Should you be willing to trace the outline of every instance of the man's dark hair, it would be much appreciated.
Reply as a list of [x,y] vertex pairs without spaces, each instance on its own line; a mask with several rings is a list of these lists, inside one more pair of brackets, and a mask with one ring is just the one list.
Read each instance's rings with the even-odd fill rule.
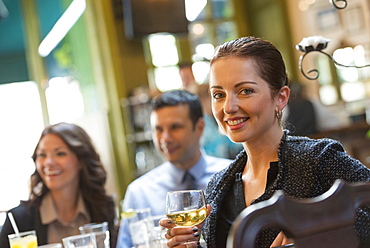
[[165,92],[158,96],[153,99],[151,103],[152,111],[155,111],[162,108],[166,107],[184,105],[188,105],[189,109],[189,116],[194,126],[199,118],[203,117],[203,114],[201,104],[199,98],[195,95],[187,91],[183,90],[173,90]]

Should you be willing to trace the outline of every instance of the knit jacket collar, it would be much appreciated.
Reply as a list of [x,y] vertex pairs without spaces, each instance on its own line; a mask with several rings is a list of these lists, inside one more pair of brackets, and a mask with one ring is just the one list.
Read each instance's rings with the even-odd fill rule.
[[[237,155],[235,160],[225,169],[215,174],[208,185],[206,192],[206,198],[207,202],[212,206],[211,214],[207,218],[203,230],[202,230],[206,239],[207,247],[212,248],[216,247],[215,239],[216,231],[216,224],[218,217],[219,211],[219,207],[228,192],[230,187],[235,180],[236,174],[241,173],[246,165],[247,159],[247,155],[244,149]],[[275,191],[279,187],[278,183],[282,173],[282,155],[283,147],[285,143],[288,132],[287,130],[284,130],[282,139],[278,149],[278,165],[279,169],[277,179],[266,191],[266,192],[252,203],[253,204],[269,199]]]

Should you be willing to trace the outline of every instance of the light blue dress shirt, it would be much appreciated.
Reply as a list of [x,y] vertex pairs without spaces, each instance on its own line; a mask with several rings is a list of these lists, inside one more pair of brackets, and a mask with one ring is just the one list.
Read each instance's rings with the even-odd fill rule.
[[[165,217],[165,209],[166,193],[169,191],[183,190],[185,186],[182,182],[185,172],[185,171],[178,168],[169,162],[165,162],[152,170],[133,181],[128,187],[123,202],[123,210],[132,209],[139,209],[150,208],[152,216],[155,221],[155,225],[158,225],[158,219]],[[188,171],[195,177],[199,188],[205,190],[208,183],[212,175],[230,164],[231,160],[209,156],[203,151],[199,161]],[[132,244],[127,223],[124,219],[121,222],[116,248],[131,248]]]

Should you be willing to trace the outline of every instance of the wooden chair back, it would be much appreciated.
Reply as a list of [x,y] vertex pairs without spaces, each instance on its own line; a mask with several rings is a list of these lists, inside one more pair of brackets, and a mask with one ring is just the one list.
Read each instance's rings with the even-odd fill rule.
[[370,205],[370,182],[348,184],[343,181],[338,179],[327,192],[317,197],[306,199],[294,199],[285,195],[282,191],[278,191],[269,200],[252,205],[241,212],[234,222],[229,233],[227,243],[227,248],[254,248],[257,236],[261,229],[270,226],[281,228],[284,233],[288,238],[293,239],[295,248],[329,248],[333,247],[338,248],[359,247],[359,242],[358,237],[354,229],[356,210],[363,205]]

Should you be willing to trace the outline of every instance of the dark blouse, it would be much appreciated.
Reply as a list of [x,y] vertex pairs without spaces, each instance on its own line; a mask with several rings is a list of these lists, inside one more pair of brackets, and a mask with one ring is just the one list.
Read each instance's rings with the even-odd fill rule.
[[[275,180],[269,180],[270,184],[262,195],[253,201],[252,204],[270,199],[277,190],[281,190],[289,196],[302,199],[316,197],[326,192],[332,186],[336,179],[341,179],[348,182],[355,182],[370,181],[370,169],[365,166],[359,161],[349,156],[344,150],[342,145],[337,141],[330,139],[310,139],[306,137],[295,136],[291,136],[285,130],[278,150],[277,175]],[[215,174],[211,179],[207,187],[206,194],[207,201],[212,207],[211,214],[207,217],[202,232],[207,244],[207,248],[221,248],[226,247],[225,243],[231,225],[236,216],[245,208],[243,185],[239,173],[242,173],[248,158],[244,150],[242,151],[231,164],[230,166]],[[359,236],[362,243],[362,247],[370,247],[370,209],[366,207],[359,209],[356,218],[355,229]],[[280,230],[269,228],[261,232],[257,238],[258,247],[269,248],[279,231]]]
[[[218,228],[216,232],[216,241],[217,247],[226,247],[226,244],[228,232],[231,227],[232,223],[240,212],[246,208],[244,196],[244,188],[242,178],[242,172],[238,172],[240,173],[236,173],[236,177],[233,185],[231,186],[227,195],[221,206],[220,211],[219,219],[217,220],[217,224]],[[267,175],[266,189],[272,185],[272,183],[276,180],[278,172],[278,162],[270,162],[270,168]]]

